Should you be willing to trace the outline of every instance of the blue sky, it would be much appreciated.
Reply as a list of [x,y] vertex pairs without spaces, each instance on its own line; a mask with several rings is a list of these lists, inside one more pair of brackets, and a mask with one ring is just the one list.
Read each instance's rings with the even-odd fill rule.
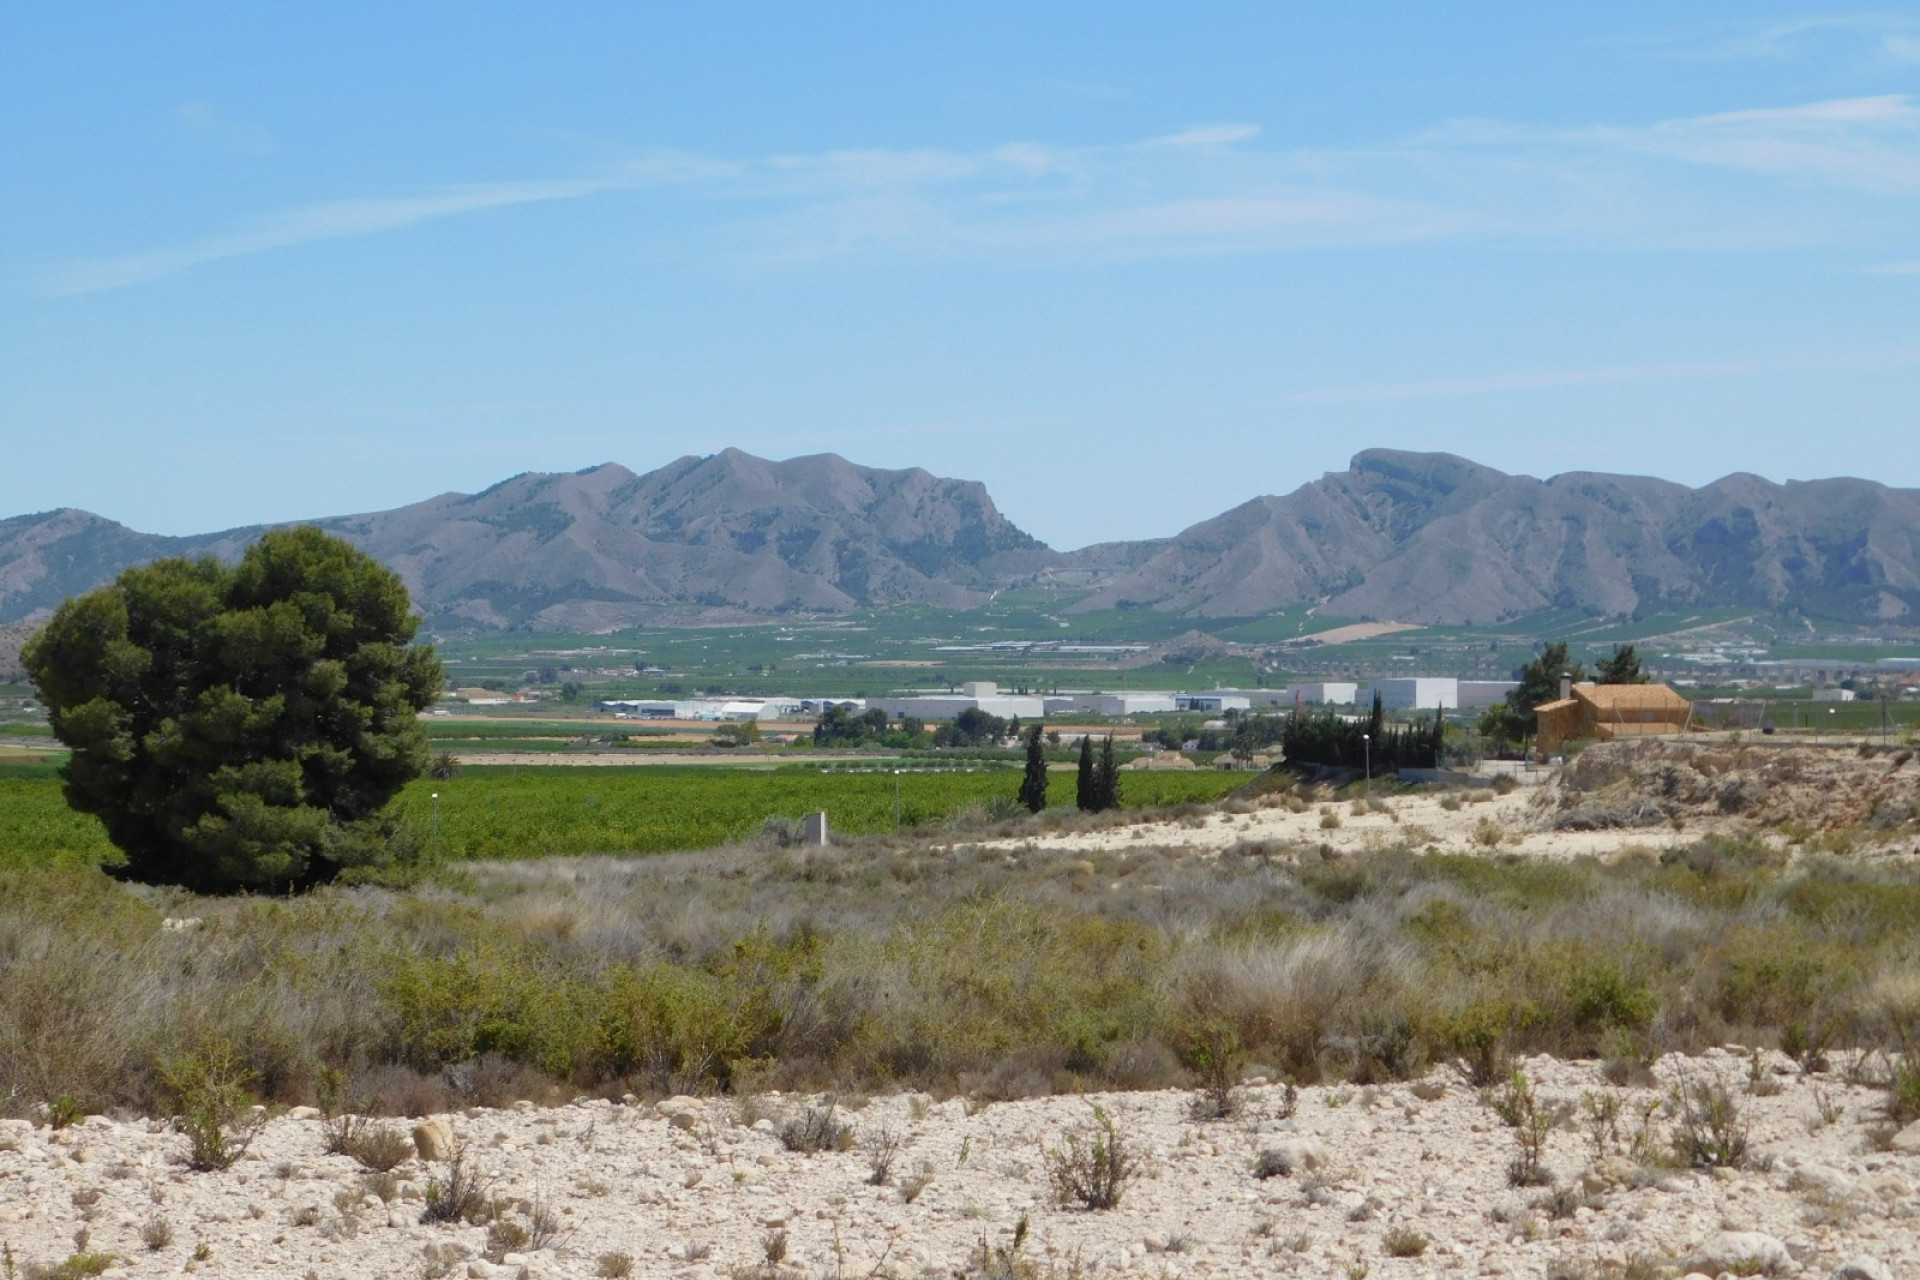
[[1512,471],[1622,470],[1700,483],[1737,470],[1783,479],[1849,474],[1920,484],[1920,6],[1694,4],[1045,4],[13,5],[0,19],[0,516],[72,505],[166,534],[389,507],[531,471],[617,461],[638,470],[732,445],[775,458],[817,452],[983,480],[1010,518],[1056,546],[1169,533],[1260,493],[1283,493],[1373,446],[1452,451]]

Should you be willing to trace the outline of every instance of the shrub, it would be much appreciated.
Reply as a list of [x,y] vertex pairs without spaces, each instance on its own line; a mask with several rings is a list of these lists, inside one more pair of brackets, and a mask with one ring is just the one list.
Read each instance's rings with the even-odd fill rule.
[[1410,1226],[1400,1225],[1389,1229],[1382,1237],[1383,1250],[1390,1256],[1397,1258],[1412,1258],[1422,1256],[1430,1243],[1426,1237]]
[[1278,1177],[1286,1177],[1291,1175],[1293,1171],[1292,1158],[1286,1150],[1277,1148],[1270,1148],[1262,1151],[1256,1159],[1253,1172],[1255,1177],[1262,1180]]
[[341,1151],[365,1169],[377,1173],[388,1173],[415,1155],[415,1146],[410,1137],[395,1126],[377,1125],[365,1129],[348,1140]]
[[1138,1174],[1138,1161],[1128,1141],[1109,1113],[1096,1105],[1090,1123],[1065,1134],[1063,1145],[1047,1152],[1047,1167],[1057,1203],[1067,1205],[1078,1203],[1090,1211],[1117,1208],[1127,1184]]
[[1515,1130],[1516,1154],[1509,1164],[1507,1173],[1509,1184],[1516,1186],[1538,1186],[1550,1184],[1553,1176],[1544,1165],[1545,1147],[1557,1120],[1551,1109],[1543,1106],[1523,1072],[1515,1071],[1505,1089],[1494,1099],[1493,1106],[1502,1119]]
[[424,1190],[425,1205],[420,1219],[423,1224],[454,1224],[479,1222],[489,1215],[491,1208],[488,1193],[492,1180],[485,1176],[464,1143],[457,1143],[448,1162],[446,1176],[430,1178]]
[[958,1280],[1039,1280],[1043,1274],[1037,1266],[1021,1254],[1030,1230],[1029,1218],[1023,1213],[1017,1222],[1009,1244],[1002,1246],[993,1245],[983,1236],[968,1256],[965,1268],[954,1273]]
[[522,1252],[530,1247],[531,1233],[523,1224],[511,1217],[497,1216],[488,1224],[482,1256],[487,1261],[496,1265],[500,1264],[508,1253]]
[[1672,1139],[1674,1154],[1684,1165],[1695,1168],[1745,1168],[1749,1157],[1749,1126],[1741,1114],[1738,1098],[1716,1080],[1683,1080],[1672,1089],[1669,1102],[1676,1116]]
[[1199,1091],[1191,1106],[1191,1113],[1196,1120],[1216,1120],[1232,1118],[1241,1108],[1240,1080],[1246,1068],[1247,1056],[1236,1032],[1221,1019],[1209,1019],[1190,1029],[1187,1038],[1186,1057],[1199,1082]]
[[1485,1089],[1510,1078],[1513,1070],[1507,1047],[1507,1027],[1512,1012],[1503,1004],[1481,1001],[1435,1021],[1432,1032],[1438,1048],[1447,1053],[1457,1055],[1456,1068],[1470,1086]]
[[[22,1272],[26,1280],[78,1280],[101,1275],[109,1269],[117,1259],[113,1254],[82,1251],[81,1249],[58,1264],[28,1264]],[[11,1257],[9,1253],[8,1262],[10,1271]]]
[[833,1105],[810,1108],[800,1115],[787,1121],[780,1129],[780,1138],[787,1150],[810,1155],[825,1151],[848,1151],[855,1143],[853,1127],[835,1119]]
[[904,1141],[899,1132],[888,1125],[882,1125],[866,1140],[870,1155],[868,1185],[882,1186],[890,1182],[892,1166]]
[[168,1219],[157,1213],[153,1213],[140,1225],[139,1234],[143,1246],[150,1252],[157,1252],[169,1246],[173,1239],[173,1230]]
[[631,1254],[615,1251],[600,1254],[596,1261],[595,1275],[603,1280],[623,1280],[633,1274],[634,1261]]
[[1904,1125],[1920,1119],[1920,1058],[1907,1054],[1894,1061],[1889,1072],[1884,1108],[1889,1121]]
[[172,1103],[172,1126],[189,1139],[189,1167],[197,1171],[225,1170],[238,1161],[266,1124],[265,1110],[251,1111],[252,1099],[247,1088],[252,1076],[229,1046],[219,1042],[196,1054],[168,1061],[161,1067],[162,1087]]

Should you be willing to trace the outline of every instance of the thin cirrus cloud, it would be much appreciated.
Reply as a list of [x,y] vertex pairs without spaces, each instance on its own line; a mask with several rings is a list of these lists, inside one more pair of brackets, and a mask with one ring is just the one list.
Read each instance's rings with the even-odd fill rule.
[[458,187],[421,195],[328,202],[279,213],[246,230],[175,247],[96,260],[54,274],[47,291],[56,296],[102,292],[149,283],[202,265],[321,241],[376,234],[413,227],[435,219],[516,205],[583,197],[604,189],[602,182],[578,181],[509,183]]
[[1868,190],[1894,192],[1920,190],[1920,110],[1907,95],[1882,95],[1814,103],[1800,106],[1729,112],[1664,122],[1640,131],[1604,131],[1601,141],[1700,164]]
[[1866,372],[1920,366],[1920,348],[1886,350],[1780,358],[1766,361],[1733,361],[1654,364],[1578,369],[1519,371],[1473,377],[1344,385],[1309,389],[1287,397],[1288,403],[1303,405],[1351,404],[1413,401],[1582,388],[1620,384],[1738,378],[1783,373]]
[[873,252],[938,254],[1025,253],[1114,257],[1273,252],[1338,245],[1376,245],[1466,238],[1691,243],[1787,242],[1844,243],[1844,235],[1785,199],[1758,206],[1743,195],[1728,199],[1708,178],[1717,171],[1903,204],[1920,192],[1920,107],[1907,95],[1881,95],[1668,119],[1642,125],[1547,130],[1492,122],[1453,122],[1379,148],[1263,147],[1256,126],[1227,122],[1119,144],[1062,147],[1020,141],[969,151],[934,148],[831,150],[739,162],[655,152],[596,177],[446,187],[400,196],[326,202],[282,212],[238,231],[173,247],[78,263],[50,277],[48,293],[81,295],[145,284],[215,262],[326,241],[391,232],[510,206],[585,199],[623,190],[677,186],[699,194],[694,213],[723,231],[726,248],[745,261],[802,261]]
[[1899,62],[1920,61],[1920,19],[1905,15],[1870,12],[1773,20],[1721,28],[1705,33],[1695,33],[1656,42],[1668,55],[1696,61],[1757,61],[1786,62],[1808,56],[1824,45],[1843,44]]
[[514,206],[580,199],[613,190],[705,180],[726,171],[726,166],[672,153],[641,156],[603,175],[586,178],[453,185],[405,195],[323,202],[279,212],[241,230],[172,247],[84,261],[54,272],[45,279],[45,292],[55,297],[117,290],[153,282],[206,264],[319,242],[405,230],[440,219]]

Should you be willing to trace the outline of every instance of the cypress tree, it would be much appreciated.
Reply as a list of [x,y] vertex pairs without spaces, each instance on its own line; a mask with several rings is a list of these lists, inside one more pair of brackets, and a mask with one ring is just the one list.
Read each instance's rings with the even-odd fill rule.
[[1083,734],[1078,764],[1076,791],[1076,806],[1083,811],[1097,811],[1098,799],[1091,734]]
[[1033,813],[1039,813],[1045,809],[1047,802],[1047,770],[1042,736],[1044,725],[1036,722],[1029,732],[1025,770],[1017,801]]
[[1114,752],[1113,736],[1109,734],[1105,738],[1098,766],[1095,788],[1098,810],[1114,809],[1120,806],[1119,783]]

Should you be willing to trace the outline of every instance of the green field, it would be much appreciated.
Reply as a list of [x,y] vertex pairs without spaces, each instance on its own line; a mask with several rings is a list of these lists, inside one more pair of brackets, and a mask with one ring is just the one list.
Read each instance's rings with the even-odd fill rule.
[[[438,850],[443,857],[501,859],[600,853],[653,853],[711,847],[752,834],[770,817],[798,818],[807,812],[826,810],[832,830],[856,834],[888,830],[894,822],[894,776],[890,769],[867,772],[829,771],[801,765],[758,771],[719,768],[662,766],[631,768],[548,768],[472,767],[450,781],[415,781],[396,802],[403,821],[428,847],[434,845],[434,794],[438,793]],[[43,766],[0,766],[0,866],[90,864],[113,856],[98,822],[68,810],[53,769]],[[984,769],[973,772],[906,771],[899,777],[902,825],[928,827],[1017,792],[1018,770]],[[1123,774],[1122,793],[1128,807],[1214,801],[1247,780],[1245,774],[1200,770]],[[1072,776],[1056,772],[1051,780],[1054,803],[1071,803]]]

